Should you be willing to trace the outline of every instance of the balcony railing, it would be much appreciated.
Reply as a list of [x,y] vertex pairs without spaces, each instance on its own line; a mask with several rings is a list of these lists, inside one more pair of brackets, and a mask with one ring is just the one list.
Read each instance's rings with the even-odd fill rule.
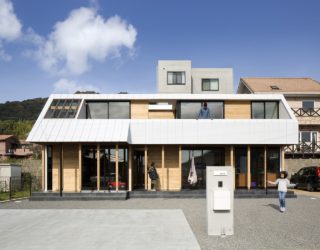
[[314,155],[319,154],[320,156],[320,143],[310,142],[301,142],[303,143],[293,145],[289,145],[285,147],[285,153],[288,154],[295,154],[310,155],[310,154]]
[[294,111],[295,116],[300,117],[320,117],[320,108],[314,109],[315,108],[311,109],[297,108],[292,108],[293,113]]

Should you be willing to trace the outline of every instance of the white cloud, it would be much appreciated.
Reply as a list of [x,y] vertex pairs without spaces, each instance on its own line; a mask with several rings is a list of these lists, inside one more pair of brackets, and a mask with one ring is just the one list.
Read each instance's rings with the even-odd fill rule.
[[3,48],[3,41],[10,42],[14,41],[22,35],[21,29],[22,25],[18,19],[14,11],[13,5],[12,5],[11,1],[7,0],[0,0],[0,60],[9,61],[11,60],[11,56],[7,54]]
[[90,60],[103,61],[107,58],[121,55],[121,49],[126,47],[130,51],[134,49],[134,44],[136,39],[137,33],[136,29],[118,16],[113,16],[106,20],[102,16],[97,14],[97,9],[92,7],[82,7],[71,12],[65,21],[57,22],[54,26],[53,31],[49,34],[48,38],[42,40],[38,38],[37,41],[42,41],[38,45],[35,55],[42,68],[53,73],[64,74],[69,74],[80,75],[90,69]]
[[54,83],[53,88],[54,86],[54,91],[52,92],[56,93],[65,94],[74,93],[78,91],[92,91],[99,92],[99,89],[92,85],[80,85],[74,81],[69,80],[64,78],[61,79]]

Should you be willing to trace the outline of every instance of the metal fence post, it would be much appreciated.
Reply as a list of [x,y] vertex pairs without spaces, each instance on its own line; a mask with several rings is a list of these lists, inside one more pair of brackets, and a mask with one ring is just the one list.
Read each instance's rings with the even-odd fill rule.
[[13,199],[12,198],[12,180],[10,176],[9,178],[9,200]]

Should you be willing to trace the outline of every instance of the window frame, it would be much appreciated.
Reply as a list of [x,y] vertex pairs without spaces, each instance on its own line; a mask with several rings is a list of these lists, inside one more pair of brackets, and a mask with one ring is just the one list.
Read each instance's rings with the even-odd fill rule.
[[[266,119],[275,120],[280,119],[279,103],[280,102],[276,100],[274,101],[251,101],[251,119],[258,119],[256,120]],[[266,103],[277,103],[277,118],[271,119],[273,118],[266,118]],[[263,103],[263,108],[264,106],[263,113],[264,111],[263,117],[265,118],[253,118],[253,103]]]
[[[200,102],[201,103],[205,102],[210,103],[214,102],[218,103],[222,103],[223,112],[222,113],[222,118],[213,118],[213,120],[220,120],[225,119],[225,101],[223,100],[177,100],[176,104],[175,115],[176,119],[183,119],[185,118],[181,118],[181,103],[187,102],[190,103],[196,103]],[[187,118],[189,120],[193,120],[188,118]],[[198,118],[193,118],[196,119]]]
[[[186,71],[167,71],[167,85],[186,85]],[[169,83],[169,73],[183,73],[184,75],[184,81],[185,79],[184,83],[176,83],[172,82],[174,83]]]
[[[201,90],[204,92],[213,92],[213,91],[215,92],[220,90],[220,83],[219,78],[202,78],[201,81]],[[203,85],[205,80],[211,80],[209,81],[213,80],[217,80],[217,89],[214,89],[204,90]],[[211,88],[211,83],[210,86]]]
[[94,118],[88,118],[88,107],[87,103],[99,102],[103,102],[108,103],[108,113],[107,111],[108,117],[106,118],[95,118],[98,119],[108,119],[117,120],[113,118],[109,118],[110,116],[110,107],[109,103],[124,102],[130,103],[129,104],[129,118],[117,118],[120,119],[131,119],[131,101],[129,100],[120,100],[122,101],[116,100],[101,100],[97,99],[95,100],[86,100],[84,101],[85,109],[86,116],[85,119],[96,119]]

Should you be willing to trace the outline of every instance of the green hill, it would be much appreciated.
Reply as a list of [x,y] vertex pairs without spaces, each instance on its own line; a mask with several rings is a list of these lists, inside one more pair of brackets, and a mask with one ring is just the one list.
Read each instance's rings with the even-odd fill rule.
[[1,103],[0,106],[0,119],[1,121],[6,120],[36,120],[42,109],[44,105],[47,100],[47,98],[37,98],[33,99],[30,99],[22,101],[16,101]]

